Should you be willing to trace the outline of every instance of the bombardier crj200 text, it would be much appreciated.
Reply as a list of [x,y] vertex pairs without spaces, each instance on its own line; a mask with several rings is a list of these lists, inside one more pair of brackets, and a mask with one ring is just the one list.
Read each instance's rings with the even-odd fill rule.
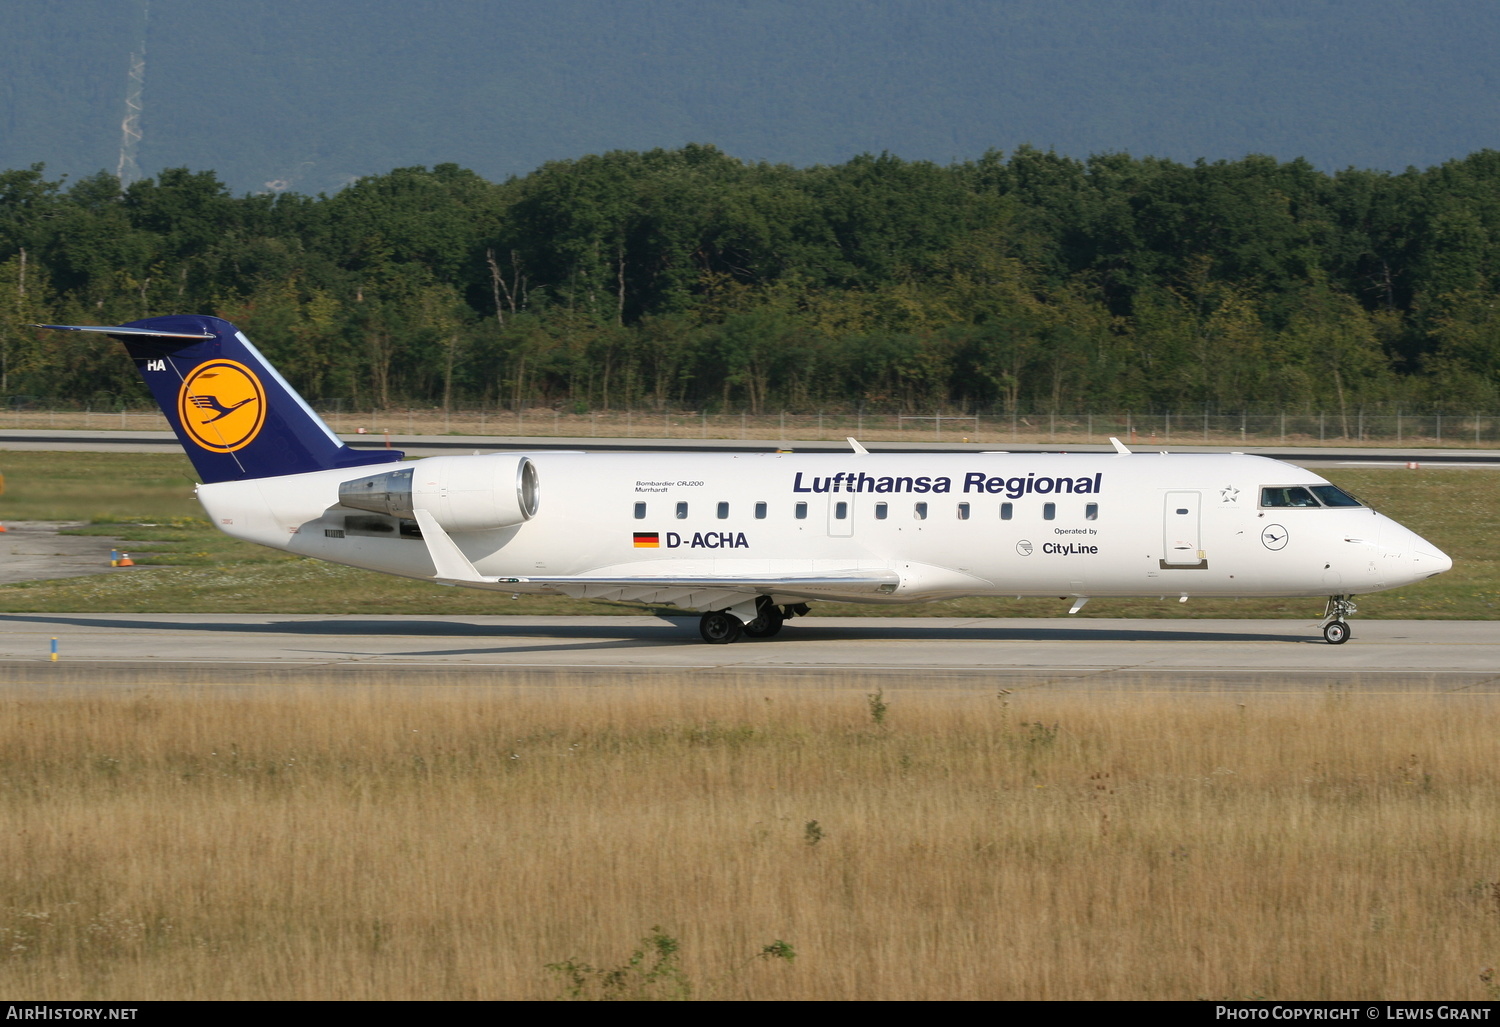
[[1331,644],[1346,641],[1352,595],[1410,584],[1450,569],[1451,559],[1422,538],[1307,470],[1255,456],[1132,454],[1116,441],[1116,454],[869,454],[853,439],[851,454],[601,454],[549,451],[427,458],[404,464],[396,451],[353,451],[340,441],[234,325],[209,316],[170,316],[110,327],[42,326],[110,334],[124,342],[203,480],[196,493],[214,523],[230,535],[305,556],[446,584],[518,594],[554,594],[678,605],[701,611],[700,633],[710,643],[774,635],[812,600],[899,603],[977,595],[1072,597],[1074,613],[1091,597],[1326,596],[1324,636]]

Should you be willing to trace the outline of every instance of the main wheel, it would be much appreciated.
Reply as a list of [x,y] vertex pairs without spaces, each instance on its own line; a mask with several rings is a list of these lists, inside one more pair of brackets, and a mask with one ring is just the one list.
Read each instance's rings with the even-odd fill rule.
[[761,610],[755,620],[744,626],[744,632],[748,637],[757,638],[768,638],[776,635],[782,629],[785,619],[780,609],[773,605],[768,605]]
[[727,611],[712,611],[702,615],[700,622],[700,635],[705,642],[716,644],[728,644],[738,639],[743,631],[742,622],[735,616]]
[[1335,620],[1329,622],[1324,626],[1323,633],[1326,643],[1333,645],[1343,644],[1350,636],[1350,630],[1348,624],[1343,621]]

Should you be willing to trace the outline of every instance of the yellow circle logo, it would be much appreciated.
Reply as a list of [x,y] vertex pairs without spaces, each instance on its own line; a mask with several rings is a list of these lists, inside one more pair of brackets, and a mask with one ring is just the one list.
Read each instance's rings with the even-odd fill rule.
[[229,453],[240,449],[252,442],[263,426],[266,414],[265,390],[257,376],[246,366],[231,360],[213,360],[200,365],[186,378],[180,388],[177,406],[179,422],[188,436],[200,447],[217,453]]

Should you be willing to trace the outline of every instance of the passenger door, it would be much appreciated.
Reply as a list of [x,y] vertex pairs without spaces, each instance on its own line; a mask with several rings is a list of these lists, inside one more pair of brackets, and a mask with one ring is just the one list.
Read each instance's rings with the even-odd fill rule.
[[1196,491],[1172,491],[1165,494],[1164,517],[1164,556],[1161,561],[1162,567],[1194,568],[1206,566],[1206,556],[1202,549],[1201,528],[1201,493]]

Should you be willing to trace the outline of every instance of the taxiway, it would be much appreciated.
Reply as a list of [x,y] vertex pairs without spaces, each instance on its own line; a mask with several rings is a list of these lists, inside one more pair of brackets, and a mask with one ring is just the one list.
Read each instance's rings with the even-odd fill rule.
[[[978,678],[1001,685],[1102,688],[1151,683],[1177,688],[1395,688],[1478,693],[1500,692],[1500,635],[1486,622],[1356,620],[1351,643],[1330,647],[1319,638],[1317,622],[1248,620],[861,618],[814,617],[791,622],[778,638],[718,646],[701,643],[692,618],[472,616],[440,619],[406,616],[85,614],[0,613],[0,680],[26,685],[48,682],[249,682],[293,679],[503,681],[508,674],[584,676],[599,684],[651,675],[691,673],[709,682],[727,675],[823,679],[894,678],[909,686]],[[58,639],[59,661],[50,661],[51,639]]]

